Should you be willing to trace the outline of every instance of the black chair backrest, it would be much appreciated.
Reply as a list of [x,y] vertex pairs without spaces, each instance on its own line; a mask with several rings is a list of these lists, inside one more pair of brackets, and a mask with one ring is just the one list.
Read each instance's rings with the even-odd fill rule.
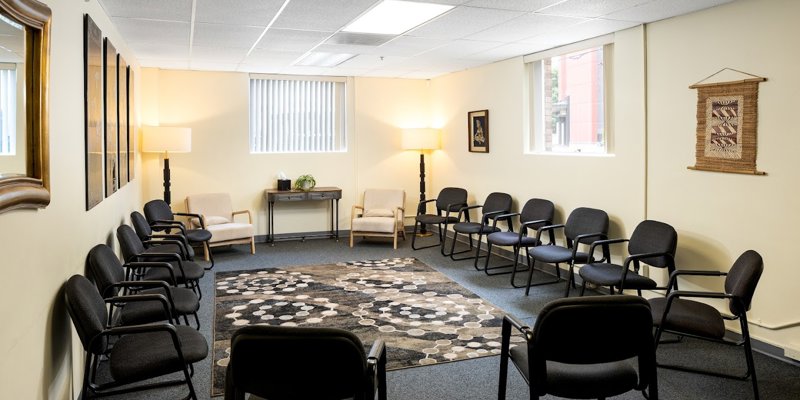
[[[629,254],[660,253],[667,253],[674,257],[676,251],[678,235],[674,228],[668,224],[652,220],[646,220],[638,224],[631,236],[628,245]],[[674,264],[670,258],[661,256],[639,260],[651,266],[663,268]]]
[[531,380],[543,386],[546,376],[546,361],[552,361],[571,364],[595,364],[619,361],[638,356],[640,383],[649,383],[652,378],[648,375],[655,370],[655,351],[652,330],[652,317],[648,301],[638,296],[619,295],[615,296],[594,296],[558,299],[547,304],[537,316],[533,332],[533,338],[529,343],[528,354],[532,369],[530,373]]
[[488,195],[483,205],[482,210],[482,214],[499,211],[506,213],[510,212],[512,205],[513,200],[511,195],[506,193],[498,192],[493,192]]
[[129,262],[134,261],[137,256],[145,251],[144,245],[141,240],[135,232],[130,226],[124,224],[117,227],[117,236],[125,262]]
[[437,196],[436,203],[437,213],[441,215],[442,213],[447,211],[448,205],[452,205],[449,211],[456,212],[467,203],[467,199],[468,195],[466,190],[462,188],[446,187],[441,190]]
[[353,397],[360,400],[371,382],[366,375],[367,367],[364,346],[352,332],[333,328],[303,328],[259,325],[240,328],[232,335],[229,372],[233,385],[239,390],[269,399],[337,399]]
[[133,211],[130,215],[131,219],[131,223],[137,235],[139,236],[140,240],[145,241],[150,239],[153,233],[151,226],[143,215],[137,211]]
[[152,224],[156,221],[163,220],[173,220],[175,219],[172,211],[169,205],[165,201],[160,199],[155,199],[157,200],[152,200],[146,203],[143,208],[147,221]]
[[[602,210],[590,208],[580,207],[571,212],[565,224],[565,235],[571,248],[572,242],[577,236],[584,234],[599,233],[607,234],[609,222],[608,216],[606,212]],[[595,237],[582,239],[580,243],[589,244],[601,238]]]
[[102,296],[105,297],[116,295],[118,290],[110,290],[109,287],[125,280],[125,275],[122,264],[112,249],[108,246],[104,244],[98,244],[91,249],[88,256],[89,276],[94,282]]
[[[534,198],[527,201],[520,212],[520,223],[541,220],[552,221],[555,209],[554,204],[548,200]],[[542,223],[539,223],[529,226],[529,228],[536,229],[549,224],[547,221]]]
[[73,275],[65,284],[64,289],[66,304],[69,313],[82,344],[85,350],[94,354],[100,354],[106,349],[107,339],[105,338],[91,342],[95,337],[104,330],[104,325],[108,317],[105,303],[94,285],[86,277],[79,275]]
[[724,284],[726,293],[733,295],[733,299],[729,302],[729,309],[733,315],[740,316],[750,309],[751,301],[763,271],[763,260],[760,254],[753,250],[748,250],[739,256],[729,271]]

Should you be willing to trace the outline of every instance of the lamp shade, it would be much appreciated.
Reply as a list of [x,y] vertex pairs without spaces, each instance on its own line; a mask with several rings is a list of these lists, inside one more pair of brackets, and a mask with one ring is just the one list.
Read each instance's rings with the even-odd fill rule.
[[142,132],[142,152],[162,152],[183,153],[191,151],[191,128],[179,127],[145,126]]
[[409,150],[427,150],[438,149],[440,148],[439,139],[439,130],[431,128],[415,128],[413,129],[404,129],[402,133],[402,148]]

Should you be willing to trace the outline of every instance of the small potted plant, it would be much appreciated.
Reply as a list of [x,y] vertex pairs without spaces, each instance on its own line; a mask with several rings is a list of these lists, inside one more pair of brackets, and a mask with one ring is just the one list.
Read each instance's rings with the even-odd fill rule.
[[316,186],[316,182],[314,176],[309,174],[305,174],[298,177],[295,181],[294,187],[299,190],[308,191],[312,189]]

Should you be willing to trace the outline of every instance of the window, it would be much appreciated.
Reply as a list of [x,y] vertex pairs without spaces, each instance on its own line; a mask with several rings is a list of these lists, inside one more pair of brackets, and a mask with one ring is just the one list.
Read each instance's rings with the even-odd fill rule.
[[17,93],[16,66],[13,64],[0,64],[0,155],[7,155],[11,156],[16,155],[16,143],[17,129],[16,125],[17,107]]
[[346,130],[347,114],[347,81],[343,78],[324,79],[284,77],[250,77],[250,153],[342,152],[347,150]]
[[608,152],[607,96],[606,89],[612,45],[606,44],[551,55],[547,54],[527,64],[527,70],[530,75],[531,88],[530,101],[531,107],[529,152],[544,153],[603,154]]

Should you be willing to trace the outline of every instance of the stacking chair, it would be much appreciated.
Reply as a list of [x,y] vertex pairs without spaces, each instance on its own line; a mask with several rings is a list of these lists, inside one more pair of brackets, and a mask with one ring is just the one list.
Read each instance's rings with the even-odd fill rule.
[[233,333],[231,340],[230,360],[226,373],[225,400],[244,400],[246,392],[270,400],[314,399],[329,400],[351,398],[355,400],[373,400],[377,388],[379,400],[386,400],[386,352],[383,340],[376,339],[367,355],[362,343],[356,335],[349,331],[333,328],[316,328],[255,325],[241,328]]
[[[641,391],[649,400],[658,400],[658,395],[655,350],[653,339],[651,313],[647,301],[637,296],[601,296],[558,299],[546,305],[538,315],[533,329],[510,316],[503,319],[502,331],[498,399],[505,400],[508,361],[511,360],[529,386],[530,399],[537,399],[548,394],[565,398],[587,399],[592,398],[602,399],[635,390]],[[510,347],[512,328],[523,335],[525,343]]]
[[[666,298],[656,298],[649,300],[651,306],[653,323],[657,327],[655,338],[657,346],[662,335],[665,332],[736,346],[743,346],[746,360],[747,370],[743,376],[734,376],[713,371],[695,369],[683,366],[658,364],[661,367],[699,373],[715,376],[744,380],[751,378],[755,400],[759,398],[759,394],[746,313],[749,309],[757,285],[763,270],[763,259],[757,251],[749,250],[741,254],[728,272],[692,270],[676,270],[670,277]],[[673,290],[680,276],[725,276],[724,292],[706,292]],[[742,340],[736,341],[725,338],[726,330],[723,320],[736,320],[740,322]],[[714,299],[726,299],[731,316],[724,316],[715,308],[705,303],[687,298]]]
[[130,226],[124,224],[117,227],[117,236],[125,263],[150,261],[159,262],[166,262],[172,267],[172,271],[162,268],[134,268],[130,270],[129,280],[160,280],[184,285],[190,288],[202,298],[202,293],[198,282],[204,275],[203,267],[176,253],[170,252],[168,248],[163,248],[159,246],[153,246],[146,249],[136,233]]
[[[193,372],[192,364],[204,360],[208,354],[208,345],[201,333],[188,326],[175,325],[165,322],[137,325],[115,326],[105,325],[109,318],[104,301],[92,283],[82,275],[74,275],[64,285],[66,306],[86,354],[81,393],[85,398],[106,396],[179,384],[186,384],[189,390],[188,398],[197,399],[191,379]],[[152,294],[110,299],[109,301],[137,301],[137,296],[145,296],[149,302],[154,298],[161,298],[168,316],[172,313],[162,295]],[[101,362],[108,363],[110,381],[98,382],[96,376]],[[184,379],[167,381],[155,381],[151,379],[182,371]]]
[[[514,279],[517,269],[519,255],[521,248],[526,248],[526,260],[529,260],[529,248],[540,244],[535,236],[529,236],[529,230],[535,231],[540,227],[551,224],[554,213],[554,204],[548,200],[534,198],[527,201],[519,213],[513,213],[497,215],[493,223],[495,228],[498,220],[508,218],[508,230],[490,233],[487,237],[487,255],[483,270],[488,275],[494,275],[512,273],[511,285],[515,287]],[[489,267],[492,246],[513,246],[514,256],[511,264]],[[519,232],[514,232],[512,221],[513,217],[519,217]],[[502,272],[489,272],[496,269],[505,269]],[[553,238],[552,231],[550,231],[551,244],[553,244]]]
[[363,205],[353,205],[351,215],[350,247],[353,247],[355,236],[370,237],[389,237],[393,239],[393,247],[397,250],[397,239],[400,234],[405,241],[404,215],[405,191],[401,189],[366,189],[363,196]]
[[[436,198],[426,200],[418,205],[413,234],[412,239],[412,249],[417,250],[439,246],[443,249],[445,236],[448,224],[459,222],[455,215],[450,213],[457,213],[459,209],[467,205],[467,199],[468,195],[466,189],[451,187],[446,187],[441,190]],[[418,231],[426,225],[438,225],[438,243],[416,247],[416,241]],[[436,214],[427,214],[427,204],[435,201]]]
[[675,269],[674,259],[677,245],[677,233],[672,226],[658,221],[645,220],[637,226],[629,239],[613,239],[596,241],[591,245],[589,254],[593,254],[594,249],[598,246],[622,243],[628,242],[628,256],[624,261],[623,265],[614,264],[607,258],[605,263],[591,263],[580,267],[579,274],[583,281],[581,296],[584,292],[587,282],[600,286],[608,286],[610,293],[614,294],[616,286],[620,294],[625,289],[636,289],[640,297],[642,290],[665,289],[667,288],[659,288],[653,279],[639,274],[640,267],[642,263],[659,268],[667,268],[668,274],[672,273]]
[[[531,260],[525,295],[528,296],[531,286],[554,283],[558,282],[560,278],[559,263],[569,263],[569,272],[566,284],[565,297],[569,296],[570,288],[574,286],[574,264],[585,264],[594,261],[593,254],[577,251],[580,244],[588,245],[597,240],[606,239],[609,221],[607,213],[601,210],[581,207],[576,209],[571,212],[565,224],[548,225],[538,228],[536,240],[540,241],[542,232],[550,232],[556,229],[563,229],[565,238],[565,246],[553,245],[537,246],[531,249],[529,253]],[[555,264],[557,280],[531,284],[533,274],[536,261]],[[604,260],[609,258],[609,250],[608,245],[602,246]]]
[[[208,269],[213,268],[214,264],[213,254],[211,252],[209,243],[212,237],[211,232],[205,229],[204,221],[199,214],[187,213],[173,213],[169,205],[163,200],[158,199],[147,202],[144,206],[144,211],[146,219],[155,230],[165,230],[169,232],[172,229],[177,229],[188,241],[190,245],[203,247],[206,257],[206,261],[212,262]],[[187,229],[183,223],[174,217],[179,216],[197,218],[201,226],[199,229]],[[164,225],[170,226],[172,228],[163,228]]]
[[[457,217],[458,222],[453,225],[453,236],[449,253],[445,253],[443,245],[442,250],[442,254],[449,257],[455,261],[475,258],[474,266],[477,270],[477,260],[482,257],[480,254],[480,249],[482,237],[491,233],[501,231],[497,226],[498,216],[510,213],[513,200],[509,193],[493,192],[488,195],[483,205],[474,205],[462,207],[459,211]],[[455,248],[459,234],[468,235],[469,245],[468,249],[456,252]],[[474,209],[481,209],[480,221],[475,222],[470,221],[470,211]],[[455,257],[456,254],[471,252],[474,246],[476,248],[474,256],[462,257]],[[477,235],[477,246],[473,244],[473,235]],[[511,217],[505,217],[501,220],[508,222]],[[445,240],[446,242],[447,231],[445,231]]]
[[[98,244],[90,250],[88,257],[89,277],[94,282],[103,298],[108,299],[121,294],[125,295],[129,294],[146,295],[156,294],[164,296],[173,312],[172,316],[164,314],[164,308],[160,302],[127,302],[111,303],[110,316],[116,316],[120,324],[126,325],[147,323],[167,320],[171,317],[177,319],[182,316],[189,326],[188,315],[193,315],[198,329],[200,325],[198,316],[199,300],[197,296],[191,289],[169,285],[166,281],[126,280],[124,268],[111,248],[104,244]],[[158,268],[173,269],[168,263],[148,262],[136,262],[126,265],[130,268]]]
[[[166,252],[170,252],[182,255],[182,257],[193,262],[195,254],[193,249],[189,244],[185,236],[178,234],[156,233],[143,215],[137,211],[133,211],[130,215],[133,228],[146,248],[157,246],[162,246],[159,251]],[[155,225],[159,228],[164,229],[170,227],[163,225]]]

